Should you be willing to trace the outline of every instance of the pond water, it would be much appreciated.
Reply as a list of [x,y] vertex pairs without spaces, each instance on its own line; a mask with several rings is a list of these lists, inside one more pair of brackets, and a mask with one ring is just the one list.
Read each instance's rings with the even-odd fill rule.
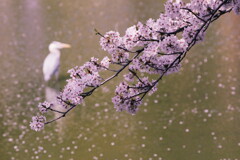
[[[92,97],[87,98],[84,105],[79,106],[65,118],[49,125],[41,132],[34,132],[28,127],[32,116],[37,112],[37,104],[45,100],[53,100],[64,85],[68,77],[67,70],[77,65],[81,65],[92,56],[101,57],[107,55],[99,46],[99,37],[94,34],[94,27],[103,33],[110,30],[116,30],[123,34],[126,28],[137,23],[137,21],[145,22],[149,18],[156,18],[163,10],[163,3],[156,0],[90,0],[86,1],[82,0],[27,0],[17,1],[1,0],[0,7],[0,35],[1,39],[0,48],[0,79],[1,83],[0,90],[0,160],[29,160],[33,159],[48,160],[161,160],[240,160],[240,46],[240,18],[232,14],[226,15],[210,27],[204,42],[195,46],[184,61],[181,72],[167,77],[159,84],[159,91],[152,96],[146,98],[137,115],[133,116],[124,112],[116,112],[110,98],[114,91],[115,87],[122,78],[120,75],[115,82],[112,82],[97,91]],[[42,72],[42,64],[45,57],[48,53],[48,44],[54,40],[71,44],[73,48],[62,50],[60,76],[58,81],[52,81],[48,84],[44,83]],[[56,115],[52,115],[48,118],[52,118]]]

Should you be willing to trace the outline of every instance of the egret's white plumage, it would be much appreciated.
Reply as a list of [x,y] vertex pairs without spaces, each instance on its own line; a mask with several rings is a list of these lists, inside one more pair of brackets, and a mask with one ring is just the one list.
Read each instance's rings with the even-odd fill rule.
[[53,41],[49,46],[49,50],[50,52],[46,58],[45,59],[43,65],[43,69],[44,79],[45,81],[49,81],[53,75],[58,76],[60,61],[60,49],[64,48],[68,48],[72,47],[68,44],[55,41]]

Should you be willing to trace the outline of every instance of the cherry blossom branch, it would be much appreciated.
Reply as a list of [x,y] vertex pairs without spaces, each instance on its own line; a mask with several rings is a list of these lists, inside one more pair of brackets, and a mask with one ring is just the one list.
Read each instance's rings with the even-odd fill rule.
[[[49,110],[57,113],[63,114],[66,113],[55,109],[49,108]],[[46,107],[46,109],[47,109],[47,108]]]
[[51,120],[44,123],[45,125],[53,122],[65,117],[69,111],[70,112],[74,107],[75,109],[76,105],[71,105],[71,106],[67,111],[63,112],[62,112],[60,116],[56,118]]
[[[209,1],[201,0],[193,0],[186,4],[180,0],[176,1],[168,0],[165,5],[165,13],[161,14],[158,20],[149,19],[145,24],[139,23],[127,29],[125,34],[122,38],[118,32],[110,31],[103,35],[95,29],[96,35],[100,35],[100,44],[103,50],[107,51],[111,57],[104,57],[100,63],[98,59],[93,57],[82,66],[78,66],[70,70],[70,78],[58,98],[59,101],[66,110],[64,112],[54,109],[51,103],[47,102],[40,103],[38,107],[41,113],[45,113],[49,111],[55,112],[61,114],[56,118],[47,122],[45,116],[39,115],[32,117],[32,121],[30,125],[33,130],[38,131],[44,128],[44,125],[54,122],[64,117],[78,105],[82,103],[85,98],[93,94],[95,90],[115,78],[127,68],[129,72],[124,76],[124,80],[116,88],[115,95],[112,99],[114,106],[117,111],[126,111],[134,115],[141,104],[143,99],[147,94],[151,94],[157,91],[157,83],[166,75],[180,71],[180,64],[187,54],[190,49],[198,42],[202,41],[206,31],[212,22],[213,22],[223,15],[233,10],[236,14],[240,14],[240,0],[213,0]],[[104,70],[115,73],[113,75],[104,80],[99,73]],[[120,69],[111,69],[108,65],[117,65]],[[157,75],[155,80],[150,80],[150,74]],[[142,48],[137,50],[134,48]]]

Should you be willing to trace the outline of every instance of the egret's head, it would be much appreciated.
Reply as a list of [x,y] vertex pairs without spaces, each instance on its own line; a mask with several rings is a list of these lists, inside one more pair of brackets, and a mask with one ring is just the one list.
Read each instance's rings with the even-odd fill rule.
[[61,49],[66,48],[70,48],[71,46],[71,45],[64,43],[59,42],[57,41],[53,41],[49,46],[49,50],[52,51]]

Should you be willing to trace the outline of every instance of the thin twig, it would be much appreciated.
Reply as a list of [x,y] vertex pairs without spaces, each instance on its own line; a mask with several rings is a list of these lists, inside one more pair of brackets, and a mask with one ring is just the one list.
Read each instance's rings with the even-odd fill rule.
[[181,8],[181,9],[189,11],[191,13],[197,18],[205,23],[206,21],[200,17],[190,9],[188,8]]

